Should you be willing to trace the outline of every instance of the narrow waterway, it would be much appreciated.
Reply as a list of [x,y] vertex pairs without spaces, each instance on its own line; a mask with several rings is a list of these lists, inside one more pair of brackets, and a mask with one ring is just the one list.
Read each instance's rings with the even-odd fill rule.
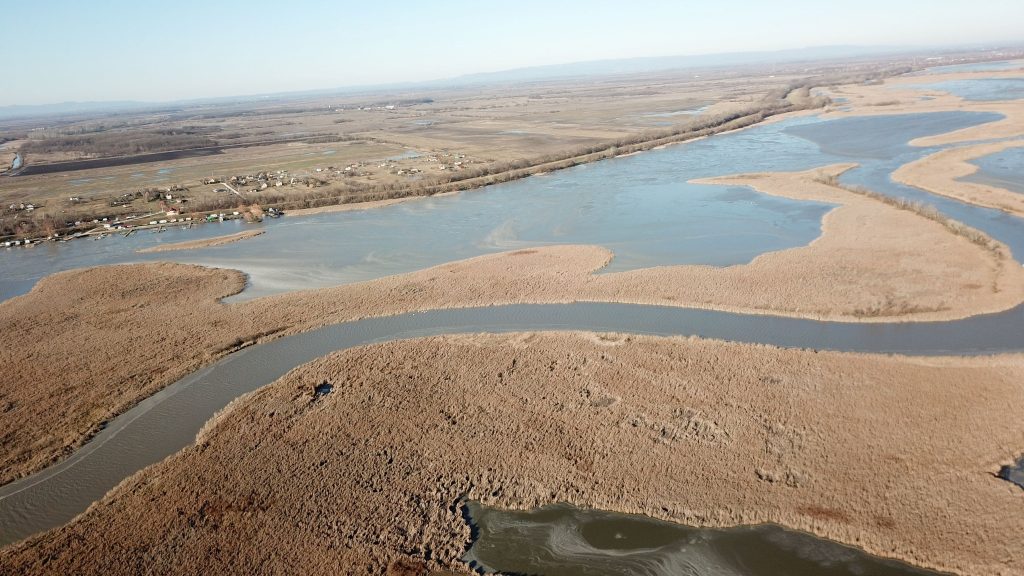
[[364,344],[452,333],[579,330],[672,336],[694,336],[797,348],[914,354],[983,354],[1024,350],[1024,306],[1011,311],[950,322],[874,324],[826,322],[680,308],[602,303],[519,305],[430,311],[344,323],[246,348],[167,387],[110,422],[93,440],[63,461],[40,472],[0,488],[0,545],[67,522],[129,475],[172,454],[192,443],[204,423],[233,399],[275,381],[291,369],[332,352]]

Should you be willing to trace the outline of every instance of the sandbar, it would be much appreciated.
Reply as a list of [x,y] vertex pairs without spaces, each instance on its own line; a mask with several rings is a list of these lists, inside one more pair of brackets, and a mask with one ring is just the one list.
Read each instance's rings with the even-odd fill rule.
[[951,148],[937,152],[919,160],[902,166],[893,173],[892,177],[895,181],[922,189],[934,194],[950,197],[968,203],[998,209],[1020,217],[1024,217],[1024,195],[998,187],[980,183],[960,180],[977,172],[980,168],[969,161],[1010,149],[1024,146],[1024,140],[1006,141]]
[[44,278],[28,294],[0,303],[0,333],[18,334],[17,345],[0,347],[0,410],[5,410],[0,429],[6,447],[0,457],[0,482],[7,482],[46,466],[81,445],[107,420],[175,380],[243,346],[271,338],[361,318],[433,309],[503,304],[596,301],[694,307],[738,312],[860,322],[939,321],[1010,309],[1024,301],[1024,270],[1001,244],[987,249],[920,215],[818,181],[819,177],[837,174],[849,166],[838,166],[820,170],[716,179],[716,183],[752,186],[766,193],[834,202],[838,206],[824,217],[822,236],[807,246],[763,255],[748,264],[723,268],[708,266],[672,266],[596,275],[614,255],[598,246],[549,246],[483,256],[379,280],[224,304],[221,300],[245,288],[245,276],[241,272],[167,263],[110,266],[64,272]]
[[137,253],[152,253],[188,250],[218,246],[235,242],[258,236],[264,233],[264,230],[250,230],[232,234],[203,239],[167,244],[163,244],[138,250]]

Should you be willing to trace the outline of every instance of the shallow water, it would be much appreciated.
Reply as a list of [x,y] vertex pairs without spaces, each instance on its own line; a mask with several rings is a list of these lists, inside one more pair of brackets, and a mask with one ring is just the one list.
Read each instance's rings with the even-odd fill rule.
[[915,88],[931,90],[937,90],[950,93],[970,101],[990,101],[1013,100],[1024,98],[1024,79],[1018,78],[982,78],[967,80],[956,80],[929,84],[915,85]]
[[741,576],[893,576],[938,574],[902,563],[872,556],[858,549],[774,525],[760,525],[725,529],[697,528],[657,520],[648,517],[577,508],[566,505],[553,505],[530,511],[513,511],[490,508],[471,501],[464,509],[474,533],[474,541],[464,560],[483,572],[570,576],[695,576],[702,575]]
[[991,155],[976,159],[971,162],[979,167],[979,171],[960,180],[989,185],[1024,194],[1024,148],[1011,148]]
[[[905,146],[910,138],[943,132],[998,119],[996,114],[955,112],[895,117],[855,118],[825,121],[814,118],[797,118],[695,142],[582,166],[453,196],[429,198],[373,210],[329,214],[264,222],[265,235],[240,242],[199,250],[140,255],[134,250],[159,244],[237,232],[242,223],[209,224],[187,233],[172,229],[158,236],[146,231],[130,236],[0,251],[0,299],[23,293],[40,278],[55,271],[107,263],[167,260],[240,269],[249,275],[249,287],[235,301],[280,292],[374,279],[488,253],[548,244],[597,244],[611,249],[616,255],[605,273],[662,265],[703,264],[722,266],[745,263],[763,253],[807,244],[819,235],[821,216],[831,208],[823,203],[793,201],[756,193],[746,188],[689,184],[689,179],[745,172],[807,169],[832,163],[859,161],[865,174],[881,176],[881,192],[889,193],[893,153],[906,162],[932,151]],[[1024,254],[1024,230],[993,229],[993,235],[1013,246],[1014,240],[999,235],[1015,236]],[[835,145],[844,138],[861,144],[855,147]]]
[[648,117],[658,117],[660,118],[682,116],[693,116],[703,114],[710,106],[708,105],[699,107],[665,112],[651,112],[642,114],[641,116]]
[[1010,61],[1000,61],[940,66],[929,68],[913,75],[924,75],[943,74],[965,72],[976,72],[995,71],[1012,70],[1024,67],[1024,60],[1012,60]]
[[1002,467],[999,473],[999,477],[1015,484],[1024,489],[1024,455],[1013,464]]
[[949,322],[874,324],[826,322],[768,316],[755,316],[693,309],[602,303],[500,306],[421,312],[340,324],[246,348],[167,387],[116,418],[90,442],[64,460],[36,474],[0,488],[0,546],[36,532],[59,526],[79,513],[129,475],[190,445],[204,423],[233,399],[272,382],[296,366],[338,350],[365,344],[451,333],[574,330],[660,335],[698,336],[741,342],[773,344],[784,347],[913,354],[977,354],[1024,351],[1024,306],[1002,313]]
[[[864,184],[879,192],[924,201],[1010,245],[1016,254],[1024,254],[1024,228],[1010,216],[894,184],[888,175],[899,166],[935,150],[905,145],[911,138],[944,132],[1001,118],[996,114],[940,113],[936,114],[830,120],[798,118],[670,148],[584,166],[460,195],[410,202],[382,209],[264,222],[264,236],[224,246],[188,252],[138,255],[133,250],[158,244],[229,234],[247,226],[238,221],[183,230],[44,245],[0,253],[0,297],[26,292],[40,277],[63,269],[116,262],[171,260],[237,268],[249,273],[251,285],[242,297],[369,279],[495,251],[554,243],[583,243],[607,246],[616,252],[610,271],[667,264],[744,262],[765,251],[805,244],[817,236],[826,205],[773,198],[743,188],[687,185],[690,178],[747,172],[806,169],[836,162],[860,161],[861,167],[843,176],[846,182]],[[1024,308],[955,322],[915,324],[845,324],[695,310],[609,304],[578,304],[549,306],[517,306],[423,313],[340,325],[246,349],[163,390],[110,423],[97,438],[64,461],[36,475],[0,488],[0,544],[67,522],[128,475],[189,445],[202,425],[233,398],[271,382],[295,366],[341,348],[371,342],[457,332],[571,329],[708,337],[795,347],[922,354],[973,354],[1024,350]]]
[[[909,146],[906,142],[930,133],[946,122],[942,117],[930,115],[901,115],[889,117],[890,122],[878,125],[863,117],[852,117],[843,120],[841,124],[816,123],[790,127],[791,133],[814,142],[843,162],[858,161],[860,166],[844,174],[839,180],[846,184],[863,186],[891,197],[901,198],[933,206],[946,215],[977,229],[1006,244],[1017,258],[1024,256],[1024,229],[1019,219],[1002,211],[968,204],[894,182],[890,175],[902,165],[932,153],[939,148],[922,148]],[[984,114],[975,120],[991,121],[1002,117],[996,114]],[[949,117],[962,127],[970,117],[957,116]],[[899,133],[908,134],[906,138],[898,138]]]

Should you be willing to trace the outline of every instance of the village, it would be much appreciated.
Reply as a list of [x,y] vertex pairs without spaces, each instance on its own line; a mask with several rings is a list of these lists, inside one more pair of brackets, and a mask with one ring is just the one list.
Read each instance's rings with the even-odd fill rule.
[[267,169],[245,174],[207,176],[194,183],[175,183],[160,187],[147,186],[106,198],[82,195],[69,195],[57,213],[71,212],[68,207],[93,217],[60,218],[45,204],[19,203],[9,205],[0,210],[0,220],[37,217],[42,212],[40,235],[2,238],[0,247],[9,248],[34,246],[44,242],[63,242],[84,238],[102,239],[116,233],[126,237],[138,231],[149,230],[160,232],[173,225],[190,228],[201,223],[220,222],[239,219],[252,223],[283,216],[285,211],[270,205],[281,202],[299,192],[346,183],[355,183],[416,181],[424,176],[458,172],[483,161],[467,158],[466,154],[447,152],[423,154],[414,149],[379,160],[356,161],[342,166],[328,165],[299,170]]

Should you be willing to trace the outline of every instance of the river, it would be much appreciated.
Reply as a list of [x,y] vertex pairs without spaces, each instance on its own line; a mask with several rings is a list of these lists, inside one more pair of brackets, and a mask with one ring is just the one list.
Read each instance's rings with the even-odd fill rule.
[[[128,238],[114,237],[0,251],[0,299],[26,292],[43,276],[65,269],[112,263],[164,260],[240,269],[248,275],[249,287],[233,300],[374,279],[489,253],[549,244],[597,244],[611,249],[616,255],[604,273],[663,265],[700,264],[723,266],[746,263],[762,253],[806,245],[820,234],[820,219],[831,207],[817,202],[800,202],[757,193],[745,187],[690,184],[688,180],[742,172],[802,170],[835,163],[857,161],[863,165],[845,177],[871,180],[878,191],[938,203],[943,200],[892,184],[888,175],[901,164],[922,157],[935,149],[908,147],[908,140],[1000,119],[997,114],[953,112],[935,114],[829,120],[797,118],[690,143],[601,162],[451,196],[420,199],[383,208],[263,222],[264,235],[246,241],[194,251],[139,255],[134,250],[165,243],[237,232],[245,224],[204,225],[190,232],[173,228],[164,233],[140,232]],[[1016,254],[1024,254],[1024,229],[1001,222],[1002,213],[945,201],[942,211],[1007,243]]]
[[249,347],[176,382],[111,421],[92,441],[56,465],[0,488],[0,544],[9,543],[36,532],[59,526],[74,517],[129,475],[190,445],[205,422],[234,398],[275,381],[291,369],[332,352],[370,343],[454,333],[578,330],[672,336],[697,336],[741,342],[766,343],[795,348],[932,355],[949,353],[984,354],[1024,350],[1024,306],[1008,312],[939,323],[903,323],[881,324],[828,322],[682,308],[603,303],[499,306],[422,312],[343,323]]
[[[197,232],[179,231],[47,245],[0,254],[0,298],[25,293],[39,278],[56,271],[88,265],[155,260],[171,260],[241,269],[249,275],[249,285],[239,298],[370,279],[490,252],[554,243],[597,244],[611,248],[616,255],[608,272],[675,263],[725,265],[747,262],[761,253],[807,244],[817,236],[828,205],[767,197],[745,188],[693,185],[689,179],[741,172],[799,170],[839,162],[859,161],[861,166],[843,176],[844,182],[863,183],[882,193],[924,201],[1008,244],[1015,253],[1024,254],[1024,227],[1002,212],[970,206],[894,184],[888,176],[896,167],[935,151],[906,145],[909,140],[998,119],[996,114],[956,112],[822,121],[814,117],[795,118],[734,133],[443,198],[429,198],[380,209],[275,221],[262,224],[267,233],[252,240],[191,252],[138,255],[133,251],[165,242],[231,233],[243,224],[208,225]],[[982,354],[1024,350],[1024,308],[952,322],[875,324],[839,323],[655,306],[584,303],[542,306],[510,306],[426,312],[335,325],[242,350],[169,386],[109,423],[96,438],[57,465],[0,488],[0,544],[66,523],[130,474],[189,445],[202,425],[235,397],[272,382],[292,368],[333,351],[363,344],[438,334],[572,329],[666,335],[690,335],[804,348],[920,354]]]

